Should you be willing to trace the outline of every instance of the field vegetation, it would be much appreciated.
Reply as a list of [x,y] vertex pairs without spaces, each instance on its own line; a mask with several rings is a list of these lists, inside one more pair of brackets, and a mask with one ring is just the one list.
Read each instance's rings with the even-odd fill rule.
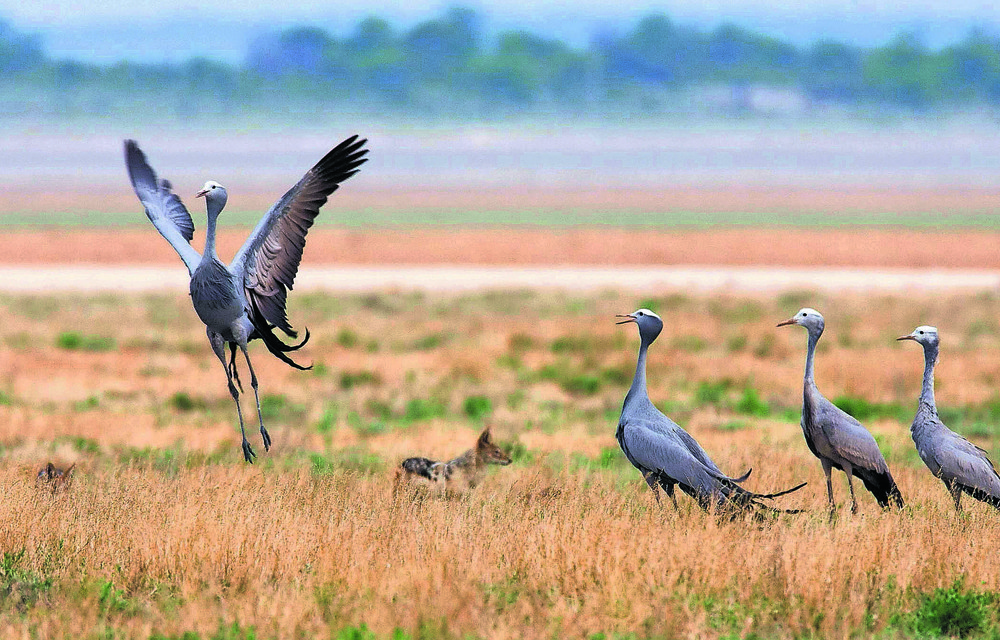
[[[861,296],[789,292],[773,299],[673,294],[650,298],[611,292],[580,296],[512,290],[450,297],[404,293],[292,296],[291,318],[314,334],[303,358],[315,365],[310,373],[292,371],[254,346],[265,416],[276,446],[264,454],[254,425],[251,397],[243,401],[260,458],[253,467],[242,462],[234,411],[222,375],[186,296],[0,296],[0,485],[0,637],[13,638],[263,639],[268,638],[713,638],[994,637],[1000,633],[1000,515],[969,499],[961,516],[918,458],[908,434],[923,365],[919,347],[893,340],[920,324],[936,324],[944,337],[937,396],[946,422],[992,453],[1000,446],[1000,297],[995,295]],[[656,502],[620,452],[613,436],[620,405],[633,372],[637,338],[634,327],[617,327],[613,315],[643,306],[660,311],[667,327],[650,354],[650,395],[732,474],[754,467],[750,488],[777,489],[808,480],[809,486],[779,504],[808,511],[764,522],[720,521],[681,496],[681,512]],[[822,471],[802,440],[798,420],[805,333],[773,325],[806,304],[825,312],[828,329],[817,359],[820,388],[873,430],[908,503],[903,512],[882,513],[865,493],[857,517],[844,508],[848,491],[842,474],[835,478],[841,509],[832,523],[827,517]],[[444,497],[422,485],[393,486],[393,467],[410,454],[449,459],[468,447],[486,424],[515,460],[469,492]],[[35,472],[48,461],[77,465],[73,484],[55,493],[35,487]]]

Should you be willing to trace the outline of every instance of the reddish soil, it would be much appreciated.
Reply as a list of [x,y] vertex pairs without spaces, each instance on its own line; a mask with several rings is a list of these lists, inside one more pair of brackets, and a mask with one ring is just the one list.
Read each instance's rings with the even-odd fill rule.
[[[934,231],[850,228],[839,229],[716,228],[708,230],[652,230],[648,228],[400,228],[311,230],[305,255],[305,264],[474,264],[485,265],[620,264],[1000,268],[1000,231]],[[634,211],[763,212],[858,214],[861,220],[866,212],[908,214],[933,212],[987,215],[1000,209],[1000,192],[991,190],[811,189],[778,188],[748,189],[665,188],[659,189],[550,189],[418,190],[353,189],[336,194],[336,206],[347,209],[385,211],[430,211],[446,209],[584,211],[624,215]],[[175,264],[178,258],[151,226],[144,225],[133,194],[123,190],[112,195],[103,189],[63,192],[14,188],[0,200],[0,212],[133,211],[138,217],[136,227],[117,230],[11,230],[0,235],[0,263],[11,264]],[[231,256],[246,237],[247,228],[220,231],[220,255]],[[245,210],[266,210],[274,193],[241,193],[239,205]]]
[[[920,267],[1000,269],[1000,232],[930,232],[899,230],[855,230],[726,229],[699,231],[662,231],[614,229],[527,230],[495,229],[431,230],[384,229],[364,232],[316,228],[310,233],[303,261],[308,265],[357,264],[466,264],[489,265],[613,264],[895,267]],[[180,264],[177,256],[153,228],[128,230],[14,231],[0,235],[0,262],[7,264]],[[231,257],[246,236],[247,230],[239,229],[220,233],[220,255]]]

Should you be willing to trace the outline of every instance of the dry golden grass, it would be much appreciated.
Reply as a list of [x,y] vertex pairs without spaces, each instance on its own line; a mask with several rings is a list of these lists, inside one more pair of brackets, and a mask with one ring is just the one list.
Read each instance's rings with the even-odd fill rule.
[[[605,633],[651,638],[900,636],[921,595],[964,579],[966,587],[1000,592],[1000,515],[967,499],[965,515],[956,515],[944,490],[917,459],[904,421],[891,417],[870,421],[909,505],[902,513],[881,513],[867,494],[859,496],[862,514],[827,520],[821,467],[807,450],[796,422],[805,332],[773,327],[805,303],[826,312],[828,331],[816,366],[820,387],[830,398],[844,395],[907,408],[914,406],[923,361],[917,347],[891,340],[922,323],[938,324],[944,340],[938,401],[959,409],[962,424],[980,445],[996,452],[998,430],[987,416],[1000,372],[1000,300],[993,296],[876,297],[788,294],[774,301],[726,297],[641,300],[610,293],[583,298],[516,292],[450,297],[391,295],[295,297],[291,318],[315,334],[305,358],[319,365],[313,373],[294,372],[253,348],[275,447],[252,467],[241,463],[233,408],[219,369],[186,297],[0,298],[0,404],[0,553],[0,638],[145,638],[196,632],[204,638],[234,621],[260,638],[321,638],[364,624],[381,638],[399,629],[414,637],[559,638]],[[681,512],[657,503],[617,450],[613,435],[617,413],[635,361],[635,327],[616,327],[612,314],[658,304],[667,327],[650,354],[651,395],[704,445],[723,469],[736,474],[753,465],[749,488],[780,489],[805,480],[810,485],[778,503],[810,511],[764,523],[718,521],[681,495]],[[393,498],[392,467],[409,454],[448,458],[471,446],[483,419],[491,420],[498,440],[512,446],[515,464],[493,471],[480,488],[444,500],[411,484]],[[55,495],[35,490],[33,473],[48,460],[78,464],[73,486]],[[768,403],[767,416],[741,410],[737,401],[748,387]],[[719,400],[704,395],[703,387],[728,379]],[[468,398],[487,397],[490,407],[479,414]],[[845,503],[846,484],[839,473],[834,490]]]

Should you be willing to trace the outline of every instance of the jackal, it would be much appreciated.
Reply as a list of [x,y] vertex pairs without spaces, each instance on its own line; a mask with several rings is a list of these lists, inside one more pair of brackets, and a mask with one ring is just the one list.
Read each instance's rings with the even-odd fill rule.
[[511,458],[492,442],[491,430],[488,426],[479,436],[475,446],[452,460],[445,462],[440,462],[421,457],[414,457],[404,460],[396,472],[397,483],[404,477],[420,477],[435,483],[444,491],[451,484],[458,484],[470,488],[475,487],[481,479],[487,464],[507,465],[511,463]]
[[57,467],[50,462],[38,472],[36,478],[36,487],[50,489],[54,493],[63,488],[67,488],[71,484],[75,467],[75,463],[64,470]]

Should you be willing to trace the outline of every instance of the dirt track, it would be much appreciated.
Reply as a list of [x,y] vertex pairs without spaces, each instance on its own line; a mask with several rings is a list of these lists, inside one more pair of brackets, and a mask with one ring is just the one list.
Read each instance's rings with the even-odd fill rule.
[[[981,270],[869,269],[823,268],[685,267],[634,267],[388,266],[303,267],[296,282],[296,290],[362,291],[413,290],[449,293],[494,289],[553,289],[571,291],[588,291],[606,289],[655,292],[676,291],[732,291],[748,293],[797,289],[837,291],[895,291],[1000,290],[1000,272]],[[187,291],[188,275],[182,267],[130,266],[88,266],[36,265],[27,267],[0,267],[0,292],[46,293],[58,291],[104,292]]]

